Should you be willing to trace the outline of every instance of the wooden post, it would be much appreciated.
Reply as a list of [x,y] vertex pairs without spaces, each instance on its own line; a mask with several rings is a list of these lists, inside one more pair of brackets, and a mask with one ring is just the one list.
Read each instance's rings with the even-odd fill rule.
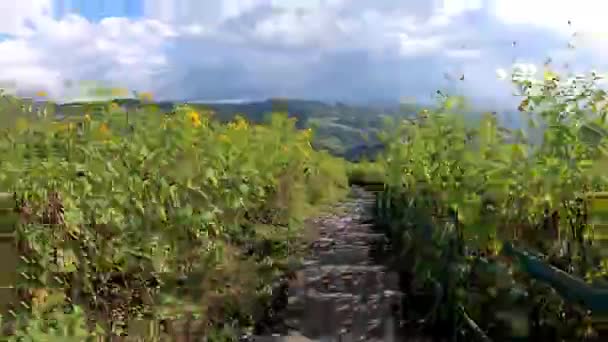
[[589,211],[588,216],[588,223],[592,232],[592,240],[598,244],[599,250],[603,258],[608,257],[608,233],[608,192],[598,192],[589,194],[587,197]]
[[16,246],[16,224],[19,216],[14,212],[14,202],[12,194],[6,193],[0,193],[0,260],[2,260],[2,268],[0,268],[0,314],[5,315],[12,305],[16,303],[17,298],[15,293],[16,289],[18,259],[19,261],[18,252]]
[[[596,244],[602,258],[608,257],[608,192],[595,192],[587,195],[587,209],[588,207],[587,220],[592,232],[591,239]],[[608,334],[608,312],[597,312],[597,309],[596,312],[592,312],[592,323],[593,327],[598,333],[600,337],[605,338]]]

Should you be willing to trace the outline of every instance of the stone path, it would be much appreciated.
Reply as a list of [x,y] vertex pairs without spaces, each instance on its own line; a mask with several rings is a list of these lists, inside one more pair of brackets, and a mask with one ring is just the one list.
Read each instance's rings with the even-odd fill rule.
[[372,230],[372,210],[375,202],[374,195],[359,188],[353,188],[350,198],[339,206],[336,214],[325,215],[312,221],[318,230],[319,237],[312,244],[311,252],[304,262],[303,268],[296,272],[295,276],[284,289],[287,303],[274,314],[283,320],[273,328],[268,328],[262,336],[254,337],[249,340],[274,342],[285,341],[340,341],[344,342],[357,341],[417,341],[402,337],[399,329],[401,298],[397,274],[389,271],[376,261],[385,244],[385,236]]

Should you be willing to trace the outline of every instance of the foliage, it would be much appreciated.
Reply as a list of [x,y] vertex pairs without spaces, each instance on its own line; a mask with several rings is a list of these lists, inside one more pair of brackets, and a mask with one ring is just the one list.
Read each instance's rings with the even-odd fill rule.
[[347,169],[348,176],[350,184],[381,184],[385,183],[385,172],[384,165],[380,162],[369,162],[364,160],[357,163],[349,163]]
[[16,323],[22,326],[14,335],[9,337],[7,342],[23,342],[54,341],[58,342],[69,341],[95,341],[95,337],[102,336],[103,330],[99,327],[93,330],[89,329],[84,311],[79,306],[70,307],[65,310],[55,309],[43,315],[38,315],[24,321]]
[[[580,276],[599,266],[597,252],[584,237],[587,232],[585,198],[587,192],[605,190],[607,182],[600,170],[606,165],[606,115],[608,111],[606,93],[595,85],[596,75],[565,80],[548,71],[543,80],[533,80],[515,72],[512,80],[524,97],[519,110],[527,114],[531,125],[539,125],[544,130],[541,144],[530,142],[524,130],[510,131],[500,127],[495,116],[490,113],[484,116],[477,127],[470,127],[463,118],[463,101],[459,98],[444,98],[440,110],[422,111],[415,120],[406,120],[390,125],[383,137],[387,146],[385,162],[389,198],[392,212],[391,231],[406,266],[414,270],[418,288],[429,282],[442,285],[444,289],[461,288],[444,296],[451,306],[443,306],[443,310],[452,311],[456,302],[464,303],[485,328],[500,334],[496,323],[508,316],[514,317],[513,308],[518,305],[524,314],[531,310],[521,293],[532,294],[538,287],[515,282],[498,255],[501,241],[512,240],[547,254],[554,263],[566,262],[566,270]],[[566,307],[559,297],[545,293],[541,297],[558,302],[553,311],[545,311],[543,319],[564,338],[575,338],[572,327],[560,320]],[[493,316],[478,310],[484,306],[496,308]],[[480,277],[491,279],[483,284],[474,284]],[[480,262],[488,265],[479,268]]]
[[[315,136],[311,144],[318,150],[325,149],[335,155],[344,157],[349,160],[357,160],[351,157],[351,148],[362,144],[364,134],[369,137],[368,143],[373,145],[375,135],[382,126],[381,117],[415,113],[414,108],[405,108],[401,110],[395,106],[385,108],[381,106],[356,106],[341,104],[331,104],[318,101],[312,101],[292,99],[268,99],[270,100],[238,103],[192,103],[187,105],[199,112],[206,112],[213,111],[217,120],[223,122],[229,122],[239,115],[244,116],[250,123],[263,124],[272,112],[287,112],[289,116],[297,119],[296,126],[299,129],[311,128],[315,130]],[[121,98],[113,101],[121,106],[143,111],[147,113],[172,111],[176,105],[182,105],[174,102],[153,102],[127,98]],[[58,106],[57,110],[67,116],[80,116],[87,104],[77,103],[66,103]]]
[[[274,277],[280,260],[287,257],[295,225],[315,207],[341,197],[348,186],[342,161],[311,149],[311,131],[297,131],[294,120],[281,113],[274,114],[265,125],[252,124],[240,117],[226,124],[213,121],[209,112],[199,112],[188,106],[177,106],[172,114],[161,115],[139,112],[126,115],[120,107],[108,104],[110,111],[81,115],[79,120],[56,122],[48,118],[30,118],[14,129],[3,130],[0,142],[0,189],[16,194],[16,204],[22,219],[18,229],[19,246],[25,257],[21,270],[29,278],[21,284],[22,298],[35,316],[33,288],[47,289],[48,297],[61,298],[52,308],[39,309],[45,312],[67,302],[82,305],[88,316],[116,334],[125,329],[127,317],[173,319],[193,307],[210,322],[231,318],[221,310],[232,310],[234,319],[240,320],[253,313],[247,306],[229,308],[230,302],[248,292],[253,296]],[[221,278],[239,275],[241,267],[230,265],[253,262],[251,270],[269,270],[226,293]],[[282,248],[251,257],[251,241],[270,242],[265,227],[274,227],[272,239],[282,240]],[[176,285],[185,283],[187,288],[206,289],[183,296]]]

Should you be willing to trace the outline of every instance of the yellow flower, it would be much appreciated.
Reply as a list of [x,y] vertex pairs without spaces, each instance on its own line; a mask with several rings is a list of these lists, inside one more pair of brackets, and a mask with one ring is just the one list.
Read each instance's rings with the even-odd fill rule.
[[247,122],[243,117],[239,116],[237,116],[234,124],[231,125],[231,128],[233,128],[236,130],[246,130],[249,126]]
[[305,139],[310,139],[312,135],[312,130],[309,128],[305,130],[302,133],[302,137]]
[[201,122],[200,115],[195,111],[189,111],[187,116],[195,127],[199,127],[201,126]]
[[46,289],[42,289],[38,288],[40,289],[35,289],[31,291],[32,295],[32,302],[33,306],[38,307],[42,306],[46,303],[49,296],[48,292]]
[[244,121],[239,121],[236,126],[236,130],[246,130],[248,128],[248,124]]
[[109,128],[106,123],[102,123],[99,128],[99,131],[103,134],[108,134],[110,132]]
[[545,81],[550,81],[557,80],[559,79],[559,75],[548,68],[545,68],[543,75]]
[[223,142],[230,142],[230,140],[228,136],[224,134],[222,134],[218,136],[218,139]]
[[89,122],[91,121],[91,117],[90,114],[86,113],[88,114],[85,114],[84,119],[85,117],[85,121]]

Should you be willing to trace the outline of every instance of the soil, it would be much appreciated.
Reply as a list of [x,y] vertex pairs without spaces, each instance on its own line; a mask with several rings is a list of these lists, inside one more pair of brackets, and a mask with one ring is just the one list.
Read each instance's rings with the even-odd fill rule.
[[265,319],[257,323],[255,335],[243,339],[251,341],[340,341],[344,342],[355,341],[431,341],[419,337],[407,336],[402,329],[401,310],[402,301],[398,274],[388,269],[383,261],[387,244],[386,236],[374,229],[373,220],[374,194],[355,186],[348,198],[328,214],[309,220],[306,236],[311,240],[307,254],[301,266],[279,285],[272,307],[268,310]]

